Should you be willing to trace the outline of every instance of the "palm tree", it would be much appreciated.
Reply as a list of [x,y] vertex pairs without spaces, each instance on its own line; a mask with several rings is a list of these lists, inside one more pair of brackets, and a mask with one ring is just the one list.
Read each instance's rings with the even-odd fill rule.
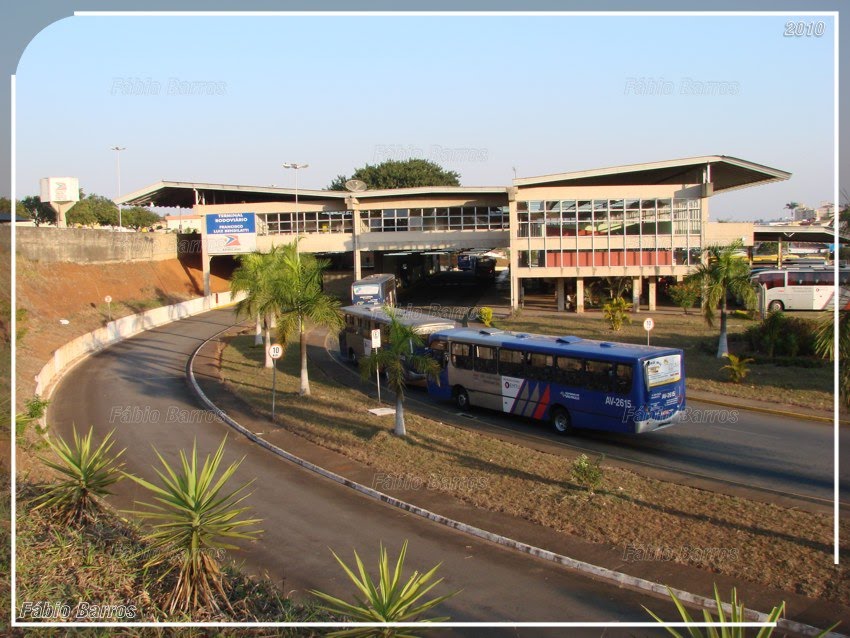
[[255,346],[262,342],[261,332],[264,332],[265,352],[265,368],[271,368],[273,363],[268,351],[271,344],[271,329],[276,306],[275,292],[276,262],[280,260],[279,250],[274,248],[266,254],[255,252],[240,256],[240,266],[234,271],[231,282],[231,292],[235,295],[241,292],[246,294],[245,298],[236,304],[237,316],[256,317],[257,329]]
[[424,375],[429,379],[438,379],[439,365],[432,357],[415,352],[423,343],[423,339],[412,326],[401,323],[397,311],[385,306],[384,310],[391,320],[388,329],[387,342],[377,349],[373,349],[370,355],[361,359],[360,364],[361,375],[367,379],[372,379],[378,370],[383,370],[388,387],[396,394],[395,426],[394,433],[403,438],[406,434],[404,415],[404,393],[411,370]]
[[284,339],[296,333],[299,335],[300,351],[300,396],[310,396],[310,390],[307,363],[307,323],[332,329],[340,329],[343,324],[339,301],[322,291],[322,273],[329,265],[329,261],[317,259],[313,254],[299,254],[297,242],[281,247],[275,263],[276,273],[273,282],[273,292],[275,313],[277,318],[279,335]]
[[[837,358],[839,363],[838,384],[839,394],[846,406],[850,406],[850,311],[843,310],[839,311]],[[835,339],[835,326],[833,313],[829,312],[823,316],[815,333],[815,352],[822,357],[834,361],[836,356]]]
[[727,325],[727,296],[731,294],[741,299],[748,308],[755,307],[757,296],[749,280],[750,268],[748,262],[737,254],[744,246],[739,239],[726,246],[709,246],[704,249],[704,262],[686,279],[698,281],[703,289],[703,314],[708,326],[713,326],[715,309],[720,305],[720,334],[716,358],[721,358],[728,354]]

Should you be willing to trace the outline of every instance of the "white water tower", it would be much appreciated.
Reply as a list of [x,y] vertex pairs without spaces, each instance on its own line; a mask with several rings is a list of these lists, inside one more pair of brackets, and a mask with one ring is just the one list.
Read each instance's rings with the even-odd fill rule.
[[62,228],[66,227],[66,222],[65,215],[79,200],[79,182],[78,178],[68,177],[49,177],[40,179],[40,196],[41,202],[49,204],[57,214],[56,226]]

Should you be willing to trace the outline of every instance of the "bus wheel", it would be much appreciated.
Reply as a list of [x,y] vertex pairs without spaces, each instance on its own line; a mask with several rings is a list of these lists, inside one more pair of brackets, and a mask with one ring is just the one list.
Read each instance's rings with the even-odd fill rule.
[[462,387],[456,387],[454,394],[455,402],[458,408],[462,410],[466,410],[470,408],[469,397],[467,391]]
[[774,300],[769,304],[768,309],[769,312],[776,312],[784,310],[784,304],[778,300]]
[[353,349],[349,349],[348,356],[348,360],[351,365],[356,366],[357,366],[358,362],[357,356],[354,350]]
[[551,423],[555,431],[559,434],[567,434],[571,432],[572,428],[570,415],[564,408],[556,407],[552,409],[551,418]]

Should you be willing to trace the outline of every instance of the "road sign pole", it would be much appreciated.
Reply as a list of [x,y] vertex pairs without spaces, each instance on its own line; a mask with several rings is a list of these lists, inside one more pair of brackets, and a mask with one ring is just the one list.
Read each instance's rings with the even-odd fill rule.
[[[377,390],[378,402],[380,405],[381,401],[381,397],[380,378],[380,370],[379,366],[376,365],[376,376]],[[375,351],[377,351],[377,348],[375,348]]]
[[654,322],[652,318],[648,318],[643,322],[643,326],[647,334],[647,346],[651,345],[650,344],[650,333],[654,326]]
[[274,421],[275,415],[275,410],[276,388],[276,360],[273,360],[273,381],[272,398],[272,402],[271,415],[272,421]]
[[275,417],[276,397],[276,361],[283,355],[283,347],[279,344],[272,344],[268,350],[268,356],[272,359],[273,367],[273,378],[272,397],[271,416],[273,422]]

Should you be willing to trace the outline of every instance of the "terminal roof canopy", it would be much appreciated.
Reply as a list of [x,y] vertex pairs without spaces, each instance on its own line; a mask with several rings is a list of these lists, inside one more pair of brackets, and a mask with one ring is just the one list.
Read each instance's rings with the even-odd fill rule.
[[[617,185],[648,185],[661,184],[670,185],[712,183],[715,193],[788,179],[792,175],[788,172],[728,156],[715,155],[622,166],[515,179],[514,186],[594,186]],[[705,179],[706,170],[710,170],[710,180]]]
[[[751,162],[727,156],[715,155],[581,171],[515,179],[512,184],[517,187],[550,186],[663,185],[701,184],[710,180],[715,193],[788,179],[790,173]],[[290,201],[294,199],[296,190],[289,188],[167,181],[161,181],[117,199],[117,204],[190,208],[199,204],[212,205]],[[436,195],[503,196],[507,204],[507,187],[458,187],[437,186],[381,190],[371,190],[355,193],[341,191],[298,189],[298,198],[303,201],[338,200],[344,209],[346,198],[354,196],[359,200],[387,197],[416,199]]]
[[[294,201],[296,189],[288,188],[217,184],[167,181],[161,181],[119,198],[115,202],[125,205],[191,208],[197,204],[210,205]],[[354,193],[345,191],[298,189],[298,199],[303,202],[336,200],[340,201],[340,208],[344,209],[346,199],[353,196],[360,200],[385,197],[403,197],[413,199],[438,195],[457,195],[480,196],[495,195],[504,197],[507,204],[507,187],[461,187],[438,186],[365,191]]]

